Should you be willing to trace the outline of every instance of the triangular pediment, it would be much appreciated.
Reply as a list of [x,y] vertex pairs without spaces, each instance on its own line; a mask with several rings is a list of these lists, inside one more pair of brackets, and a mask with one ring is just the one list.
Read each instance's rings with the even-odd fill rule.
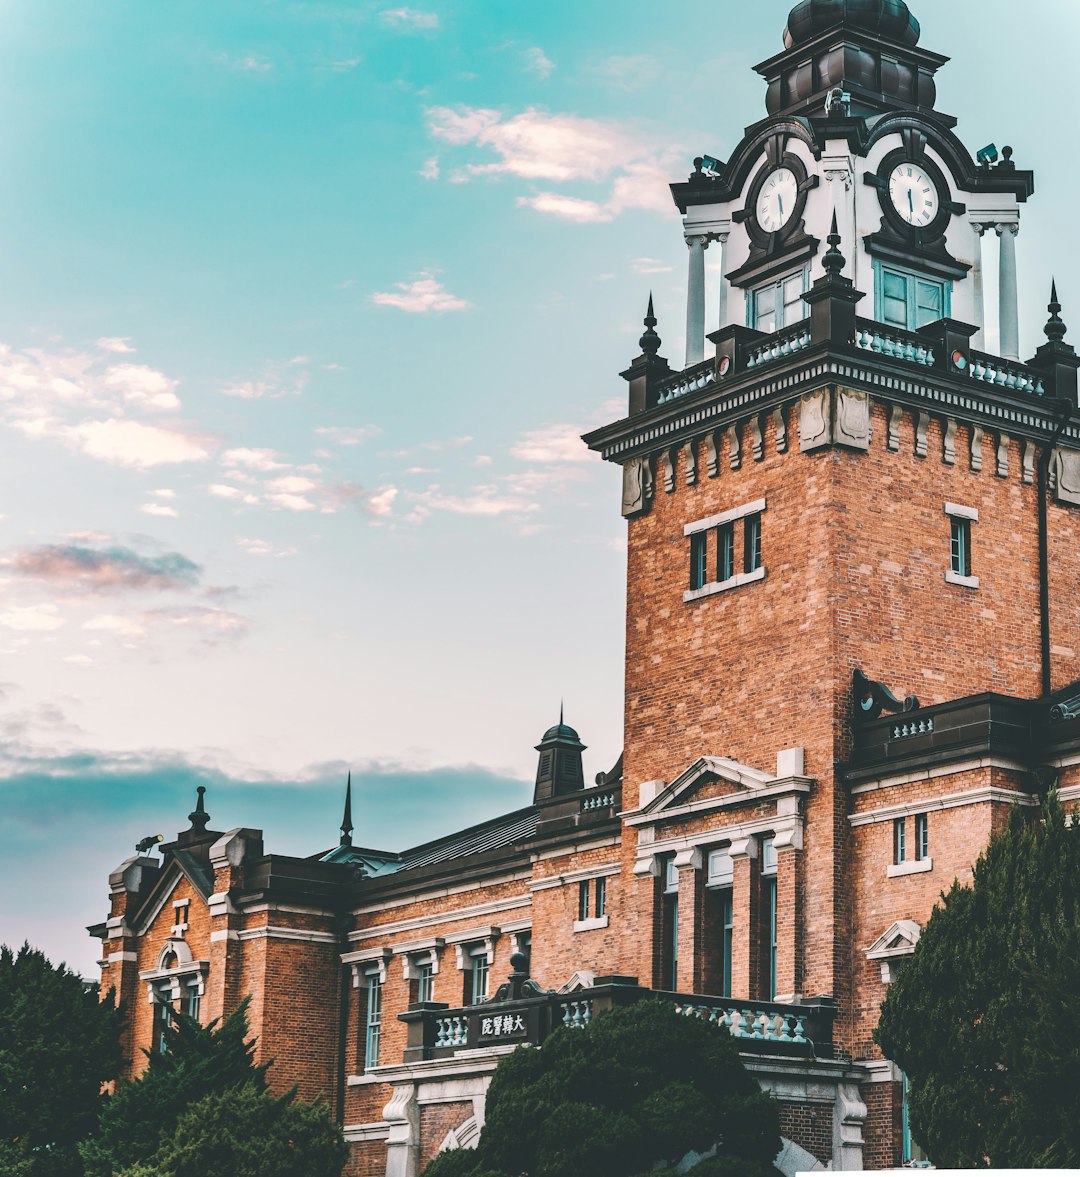
[[171,856],[153,887],[140,906],[132,921],[133,930],[142,935],[149,929],[182,880],[188,880],[194,895],[205,903],[213,888],[213,876],[204,869],[200,869],[201,864],[189,856],[183,856]]
[[922,927],[916,921],[904,919],[895,922],[865,951],[869,960],[884,960],[897,956],[909,955],[914,952],[917,943],[921,935]]
[[642,815],[654,816],[670,809],[678,809],[695,801],[727,796],[751,796],[776,783],[776,778],[729,758],[705,756],[698,759],[674,780],[662,788],[640,811]]

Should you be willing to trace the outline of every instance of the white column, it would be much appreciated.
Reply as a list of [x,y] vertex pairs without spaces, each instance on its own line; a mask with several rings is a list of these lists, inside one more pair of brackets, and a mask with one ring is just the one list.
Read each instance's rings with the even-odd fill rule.
[[857,283],[858,246],[855,207],[854,166],[851,156],[845,155],[824,158],[825,176],[830,183],[833,208],[837,213],[838,231],[842,238],[840,248],[847,261],[844,275]]
[[971,227],[974,234],[974,262],[972,270],[973,292],[975,307],[975,323],[979,329],[972,339],[972,345],[977,350],[985,350],[985,306],[982,239],[989,225],[985,223],[972,222]]
[[728,254],[726,248],[729,234],[725,232],[712,234],[712,239],[718,242],[721,256],[718,307],[718,328],[722,328],[728,324],[728,291],[727,268]]
[[1015,240],[1018,230],[1018,223],[996,223],[995,228],[1000,240],[1000,272],[999,287],[1000,345],[1002,357],[1019,361],[1019,328]]
[[686,367],[704,361],[705,309],[705,251],[709,240],[707,235],[693,235],[686,238],[689,254],[689,264],[687,306]]

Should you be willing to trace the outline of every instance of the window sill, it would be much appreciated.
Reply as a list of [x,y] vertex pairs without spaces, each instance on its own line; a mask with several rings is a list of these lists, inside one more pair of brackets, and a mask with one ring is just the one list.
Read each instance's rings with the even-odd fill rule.
[[933,871],[933,859],[929,857],[924,859],[889,865],[887,869],[887,877],[893,878]]
[[386,1080],[370,1072],[367,1072],[348,1076],[346,1082],[348,1087],[372,1085],[386,1082]]
[[947,583],[953,584],[974,589],[979,589],[979,577],[963,576],[950,570],[945,572],[945,579]]
[[723,582],[716,582],[702,586],[702,588],[685,592],[683,596],[684,603],[689,603],[743,586],[764,579],[767,573],[763,566],[750,573],[741,573]]
[[596,917],[583,920],[575,920],[573,927],[574,932],[582,932],[606,928],[609,926],[609,916],[606,914],[600,917]]

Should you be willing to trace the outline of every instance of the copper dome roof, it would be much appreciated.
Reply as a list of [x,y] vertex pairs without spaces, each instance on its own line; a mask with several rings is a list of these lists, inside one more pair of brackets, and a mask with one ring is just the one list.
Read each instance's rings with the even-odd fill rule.
[[872,33],[909,46],[917,45],[920,35],[920,25],[903,0],[801,0],[790,13],[784,35],[785,44],[789,49],[809,41],[826,29],[842,24]]

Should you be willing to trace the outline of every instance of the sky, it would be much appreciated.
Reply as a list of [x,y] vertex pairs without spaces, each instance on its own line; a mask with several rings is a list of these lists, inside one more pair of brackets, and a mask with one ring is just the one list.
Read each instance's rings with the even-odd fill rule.
[[[0,0],[0,435],[0,942],[30,941],[89,976],[98,953],[83,927],[106,916],[108,874],[145,834],[176,835],[203,782],[214,828],[260,827],[272,852],[307,855],[336,843],[345,773],[352,770],[357,843],[397,850],[529,802],[537,741],[561,705],[587,745],[586,773],[609,769],[621,750],[625,526],[619,516],[619,473],[584,450],[579,433],[625,414],[620,372],[634,355],[648,292],[655,293],[665,356],[682,363],[686,251],[667,183],[686,178],[698,153],[724,158],[764,111],[764,85],[750,67],[781,49],[784,2],[552,0],[547,3],[365,0],[187,0],[181,5],[122,0]],[[1018,238],[1024,354],[1038,345],[1051,273],[1057,274],[1067,321],[1080,323],[1075,207],[1080,165],[1063,139],[1080,18],[1075,0],[1028,0],[1022,21],[1004,0],[922,0],[923,46],[954,56],[939,76],[939,109],[957,116],[968,147],[1010,143],[1037,180]]]

